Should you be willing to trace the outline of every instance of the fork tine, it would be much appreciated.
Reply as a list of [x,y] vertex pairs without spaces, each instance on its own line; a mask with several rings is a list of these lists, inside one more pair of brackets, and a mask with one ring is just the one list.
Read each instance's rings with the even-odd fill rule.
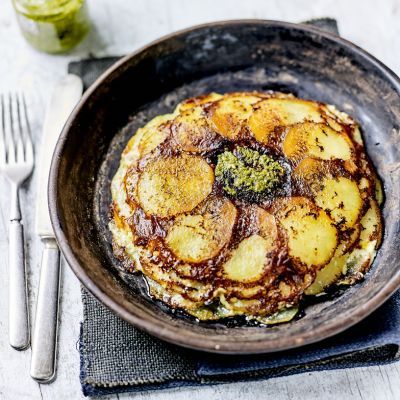
[[1,113],[0,142],[0,169],[6,162],[6,150],[5,131],[5,114],[4,97],[2,93],[1,95]]
[[26,129],[25,134],[25,160],[28,162],[33,162],[34,156],[33,152],[33,148],[31,136],[31,130],[28,116],[27,107],[24,94],[22,94],[22,106],[24,117]]
[[9,106],[9,111],[8,130],[7,127],[7,123],[6,126],[6,143],[8,144],[7,161],[9,163],[15,163],[15,156],[16,156],[15,152],[14,133],[13,116],[12,97],[10,92],[9,94],[8,104]]
[[21,116],[20,103],[19,98],[19,94],[15,94],[16,109],[16,113],[18,122],[19,134],[16,141],[16,147],[17,163],[23,162],[25,158],[24,153],[24,130],[22,125]]

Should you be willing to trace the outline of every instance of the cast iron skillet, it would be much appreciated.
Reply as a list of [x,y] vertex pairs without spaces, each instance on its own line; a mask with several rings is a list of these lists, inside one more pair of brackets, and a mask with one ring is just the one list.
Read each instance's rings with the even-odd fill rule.
[[[195,349],[225,353],[263,353],[292,348],[321,340],[344,330],[364,318],[385,301],[400,285],[400,272],[398,266],[400,255],[399,202],[400,144],[399,136],[400,114],[400,82],[396,75],[366,52],[347,41],[309,26],[262,20],[241,20],[202,25],[167,36],[122,59],[101,76],[85,94],[66,124],[56,148],[50,172],[49,199],[51,218],[59,245],[70,266],[86,288],[116,314],[141,329],[164,340]],[[157,114],[170,112],[181,99],[213,91],[262,90],[268,89],[291,92],[300,97],[331,103],[350,114],[361,123],[368,152],[383,180],[386,198],[383,210],[385,229],[383,244],[365,281],[350,288],[337,298],[308,307],[304,317],[290,323],[267,328],[245,326],[232,328],[215,324],[200,323],[179,316],[145,296],[141,278],[128,276],[121,271],[111,252],[110,237],[107,227],[110,198],[109,183],[117,168],[121,151],[135,130]]]

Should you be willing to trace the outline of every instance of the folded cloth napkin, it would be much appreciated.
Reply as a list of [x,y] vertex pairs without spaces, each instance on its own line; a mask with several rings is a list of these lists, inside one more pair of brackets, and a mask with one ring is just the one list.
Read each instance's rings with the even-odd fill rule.
[[264,355],[240,356],[227,356],[209,354],[188,350],[164,342],[136,329],[112,313],[83,289],[82,294],[84,314],[79,345],[81,360],[81,369],[80,376],[83,392],[87,397],[115,393],[154,390],[177,387],[234,382],[250,379],[264,379],[311,371],[365,366],[392,362],[400,358],[400,292],[398,292],[378,310],[366,319],[347,331],[334,337],[313,345],[305,346],[300,349]]
[[[83,316],[79,345],[81,363],[80,376],[83,393],[87,396],[93,396],[126,392],[153,390],[176,387],[234,382],[250,379],[264,379],[309,371],[354,367],[392,362],[400,358],[400,292],[396,293],[388,302],[361,323],[341,334],[316,344],[289,351],[266,355],[246,356],[226,356],[207,354],[181,348],[161,341],[135,328],[113,314],[84,290],[82,290]],[[115,62],[117,58],[104,58],[79,61],[70,64],[69,71],[82,77],[86,89],[108,67]],[[316,26],[337,33],[336,21],[331,19],[319,19],[310,22]]]

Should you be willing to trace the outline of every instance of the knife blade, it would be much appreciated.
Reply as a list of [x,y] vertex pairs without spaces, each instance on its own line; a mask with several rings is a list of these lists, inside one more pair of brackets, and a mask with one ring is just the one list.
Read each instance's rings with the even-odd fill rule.
[[83,85],[81,80],[77,75],[68,74],[57,83],[48,105],[43,126],[42,151],[39,168],[40,173],[37,199],[36,220],[36,231],[39,236],[44,237],[55,237],[52,229],[48,207],[47,188],[51,161],[55,146],[63,127],[70,114],[82,95],[83,89]]
[[56,358],[60,270],[60,254],[51,224],[48,206],[47,190],[50,167],[54,149],[65,122],[82,95],[83,87],[81,79],[77,76],[68,74],[57,83],[52,94],[45,113],[39,170],[40,172],[37,198],[36,221],[36,233],[40,236],[44,246],[41,263],[40,280],[37,299],[35,321],[32,342],[32,349],[30,374],[32,378],[41,383],[48,383],[54,380],[56,368]]

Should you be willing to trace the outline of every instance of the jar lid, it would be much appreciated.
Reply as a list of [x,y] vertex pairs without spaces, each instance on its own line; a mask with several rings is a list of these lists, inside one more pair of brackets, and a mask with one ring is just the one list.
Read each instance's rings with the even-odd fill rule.
[[73,14],[79,10],[85,0],[14,0],[14,4],[16,11],[26,16],[27,18],[44,21],[53,21],[64,18],[69,14]]

